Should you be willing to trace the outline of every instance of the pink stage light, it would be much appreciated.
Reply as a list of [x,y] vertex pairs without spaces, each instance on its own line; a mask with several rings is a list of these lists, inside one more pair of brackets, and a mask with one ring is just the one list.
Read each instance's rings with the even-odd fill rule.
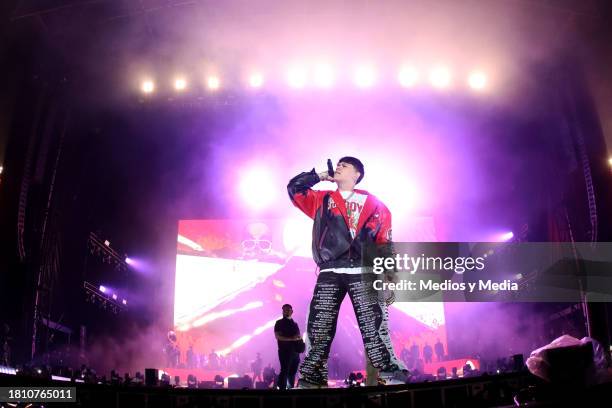
[[499,237],[499,241],[509,241],[514,238],[514,235],[512,231],[501,234]]
[[146,80],[141,83],[141,91],[146,94],[148,94],[152,93],[155,89],[155,83],[151,80]]
[[471,89],[479,91],[484,89],[486,87],[487,83],[487,77],[483,72],[479,71],[475,71],[471,73],[470,74],[468,78],[468,84]]
[[187,85],[187,81],[184,78],[180,77],[182,78],[176,78],[174,82],[174,87],[176,91],[182,91],[186,89]]
[[316,86],[320,88],[329,88],[333,85],[334,79],[334,73],[332,69],[328,64],[320,63],[315,66],[314,73],[314,81]]
[[153,267],[149,259],[138,257],[130,257],[126,256],[125,259],[126,264],[129,266],[129,270],[141,274],[147,274],[152,273]]
[[373,68],[367,65],[359,66],[355,71],[354,76],[354,84],[360,88],[368,88],[373,86],[376,80],[376,74]]
[[117,298],[118,298],[116,294],[113,294],[112,296],[113,300],[117,300]]
[[369,165],[369,180],[376,180],[375,189],[377,194],[387,206],[393,215],[394,220],[399,219],[412,212],[424,206],[424,192],[421,184],[422,180],[417,182],[416,177],[409,177],[402,183],[402,187],[398,189],[396,180],[388,177],[388,174],[409,174],[408,170],[400,166],[396,165],[394,159],[387,162],[370,160]]
[[442,66],[440,66],[433,69],[430,75],[430,81],[433,86],[440,89],[446,88],[450,86],[451,80],[451,74],[449,68]]
[[413,67],[405,66],[400,71],[398,75],[398,79],[402,87],[412,87],[418,82],[419,78],[419,74],[417,70]]
[[220,79],[216,76],[209,76],[207,80],[207,87],[211,90],[216,90],[220,88]]
[[287,76],[287,79],[289,86],[295,89],[299,89],[304,88],[307,82],[308,76],[307,70],[303,67],[299,66],[294,66],[289,69]]
[[260,88],[263,86],[264,82],[264,78],[262,74],[260,73],[255,72],[250,75],[248,80],[250,87],[255,88]]
[[382,183],[378,192],[385,202],[395,218],[399,219],[412,212],[421,205],[422,198],[422,193],[416,183],[408,181],[403,185],[401,189],[398,189],[396,184],[388,183]]
[[99,285],[99,288],[100,292],[105,293],[106,293],[107,289],[106,287],[101,285],[100,287]]
[[239,189],[241,197],[245,203],[255,210],[260,210],[266,208],[277,199],[279,190],[273,172],[261,167],[255,167],[244,171],[240,181]]

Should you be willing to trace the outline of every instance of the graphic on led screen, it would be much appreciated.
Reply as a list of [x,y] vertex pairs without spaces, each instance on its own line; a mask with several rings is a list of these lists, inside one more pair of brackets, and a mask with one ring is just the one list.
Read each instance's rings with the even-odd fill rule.
[[[281,306],[286,303],[293,304],[294,318],[303,334],[306,326],[307,312],[318,271],[310,255],[310,219],[297,220],[180,220],[178,231],[174,307],[174,330],[176,334],[176,365],[204,369],[222,370],[226,373],[249,372],[251,363],[259,352],[265,366],[270,363],[275,366],[278,360],[273,328],[275,321],[281,317]],[[443,303],[394,303],[390,308],[390,323],[392,339],[397,353],[410,361],[410,348],[416,344],[421,351],[426,344],[432,347],[439,340],[446,346],[446,335]],[[364,348],[348,295],[344,300],[339,316],[337,329],[330,355],[330,376],[342,377],[346,370],[362,370],[364,366]]]

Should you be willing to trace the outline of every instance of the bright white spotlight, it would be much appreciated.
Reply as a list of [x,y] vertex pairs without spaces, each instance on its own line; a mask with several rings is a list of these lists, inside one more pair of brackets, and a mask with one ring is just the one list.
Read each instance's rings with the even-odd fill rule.
[[314,69],[314,81],[316,86],[322,88],[327,88],[331,87],[334,81],[334,74],[332,68],[327,64],[322,63],[316,65]]
[[249,77],[249,85],[253,88],[259,88],[263,86],[264,80],[263,75],[259,73],[252,73]]
[[363,88],[367,88],[373,86],[376,80],[376,76],[375,72],[373,68],[369,66],[360,66],[355,70],[354,77],[354,82],[358,87]]
[[298,89],[305,87],[307,80],[307,71],[304,67],[294,66],[289,69],[287,76],[287,80],[290,87]]
[[131,265],[133,261],[132,260],[132,259],[126,256],[125,259],[126,264],[127,264]]
[[126,299],[122,299],[122,301],[123,305],[127,305],[127,300]]
[[115,300],[117,300],[117,295],[116,294],[112,294],[112,298]]
[[[612,158],[611,156],[608,160],[608,163],[611,167],[612,165]],[[1,166],[0,168],[1,169]],[[1,173],[1,170],[0,171]]]
[[220,85],[220,79],[216,76],[209,76],[207,79],[207,87],[211,90],[215,90],[219,89]]
[[451,81],[451,77],[450,70],[445,67],[437,67],[432,70],[429,78],[432,85],[437,88],[445,88],[449,86]]
[[468,84],[472,89],[477,90],[481,90],[485,88],[487,84],[487,77],[483,72],[479,71],[475,71],[471,73],[470,74],[468,78]]
[[398,76],[401,87],[412,87],[417,83],[419,78],[419,74],[417,70],[413,67],[404,67],[400,69]]
[[107,240],[105,240],[104,243],[105,246],[109,247],[110,246],[110,242]]
[[151,80],[146,80],[142,82],[141,87],[142,92],[147,94],[152,93],[155,89],[155,85],[153,81]]
[[99,288],[100,292],[105,293],[106,293],[106,289],[107,290],[105,286],[99,286]]
[[186,79],[182,78],[176,78],[174,82],[174,87],[176,91],[181,91],[185,90],[187,86],[187,82]]
[[514,235],[512,231],[510,231],[499,235],[499,241],[509,241],[513,239],[514,237]]
[[239,187],[240,194],[245,203],[257,210],[263,209],[275,201],[279,190],[275,180],[273,172],[261,167],[249,168],[242,174],[242,178]]

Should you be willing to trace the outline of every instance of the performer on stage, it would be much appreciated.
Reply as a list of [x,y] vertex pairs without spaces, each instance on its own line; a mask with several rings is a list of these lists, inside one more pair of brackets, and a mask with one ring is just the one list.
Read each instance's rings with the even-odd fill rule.
[[[362,278],[361,255],[362,245],[391,242],[391,214],[382,202],[366,191],[354,188],[364,178],[364,167],[361,161],[353,157],[343,157],[338,163],[333,177],[326,172],[317,174],[314,169],[294,177],[288,184],[288,193],[293,204],[314,220],[312,249],[314,259],[320,270],[310,306],[307,327],[306,356],[300,368],[300,379],[297,385],[302,388],[327,387],[328,371],[327,361],[335,332],[340,305],[346,294],[350,296],[362,336],[367,356],[372,366],[380,370],[380,377],[388,383],[404,383],[409,373],[393,351],[387,325],[387,310],[377,291]],[[316,191],[311,188],[320,181],[329,181],[337,183],[338,189],[334,191]]]

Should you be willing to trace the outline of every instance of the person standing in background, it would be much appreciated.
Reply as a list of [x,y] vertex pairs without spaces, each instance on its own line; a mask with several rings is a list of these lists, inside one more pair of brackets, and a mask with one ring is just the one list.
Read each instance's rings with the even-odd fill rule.
[[262,381],[262,361],[260,353],[257,353],[256,359],[252,362],[251,367],[251,368],[253,372],[253,381],[258,381],[256,380]]
[[434,347],[438,362],[440,362],[444,360],[445,353],[444,351],[444,347],[439,338],[438,338],[436,343],[435,343]]
[[280,365],[280,372],[278,376],[277,386],[280,390],[284,390],[288,387],[293,388],[295,383],[295,379],[299,362],[299,355],[297,351],[297,344],[301,339],[299,328],[297,324],[292,318],[293,310],[291,304],[286,304],[282,306],[283,318],[276,321],[274,328],[274,332],[278,343],[278,350]]

